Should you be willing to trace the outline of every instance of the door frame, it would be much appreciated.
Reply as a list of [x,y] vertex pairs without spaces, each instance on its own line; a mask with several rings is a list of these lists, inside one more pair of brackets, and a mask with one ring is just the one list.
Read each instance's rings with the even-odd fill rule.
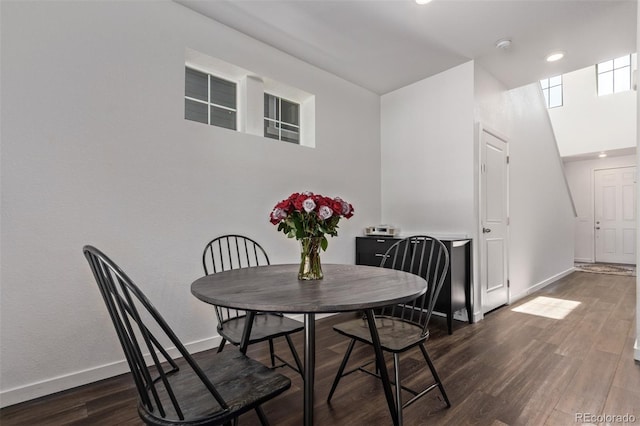
[[[484,246],[481,242],[483,225],[482,220],[483,193],[482,188],[482,134],[485,132],[505,142],[507,149],[507,156],[509,156],[509,140],[504,134],[492,128],[486,126],[480,122],[476,122],[475,131],[475,148],[474,152],[476,160],[475,168],[476,188],[476,238],[477,244],[474,244],[476,248],[476,260],[474,270],[474,275],[479,278],[473,281],[477,283],[475,286],[475,292],[478,296],[477,304],[474,306],[479,306],[479,312],[474,313],[474,319],[479,320],[484,318],[483,305],[484,300],[483,289],[486,284],[483,281],[484,277],[482,273],[483,269],[482,265],[486,257]],[[510,284],[510,269],[509,265],[510,243],[510,165],[507,161],[506,170],[506,211],[507,219],[505,260],[506,266],[506,280]],[[511,304],[512,298],[511,288],[508,284],[507,293],[507,305]]]

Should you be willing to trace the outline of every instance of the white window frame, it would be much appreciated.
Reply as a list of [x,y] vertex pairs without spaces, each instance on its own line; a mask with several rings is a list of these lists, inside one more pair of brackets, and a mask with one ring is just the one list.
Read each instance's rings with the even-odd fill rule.
[[[606,96],[611,94],[620,93],[632,90],[632,58],[631,54],[627,55],[623,55],[623,56],[596,64],[596,72],[597,92],[598,96]],[[628,88],[621,90],[616,90],[616,75],[615,71],[625,69],[623,68],[628,68]],[[601,87],[600,76],[611,73],[612,83],[612,92],[608,93],[601,93],[600,87]],[[628,58],[628,64],[626,65],[615,67],[615,61],[626,57]],[[611,69],[606,71],[600,71],[601,66],[609,63],[611,64]]]
[[[185,65],[186,68],[202,73],[207,75],[207,101],[191,97],[185,94],[184,98],[201,104],[207,105],[207,124],[230,130],[237,131],[238,127],[238,118],[239,114],[238,109],[238,82],[213,74],[211,72],[189,65]],[[211,79],[212,77],[235,84],[236,109],[232,108],[212,102],[211,99]],[[236,114],[235,119],[235,128],[231,129],[213,124],[211,122],[211,106],[233,112]]]
[[[276,124],[278,129],[278,140],[283,142],[282,135],[282,125],[284,125],[297,128],[298,132],[298,142],[287,141],[283,141],[300,145],[301,137],[302,137],[300,124],[296,125],[291,123],[285,122],[282,121],[282,108],[281,106],[282,100],[297,105],[298,109],[298,123],[301,123],[301,117],[302,105],[299,103],[292,100],[287,99],[265,90],[264,95],[268,95],[273,97],[277,99],[278,103],[278,115],[279,115],[277,119],[273,119],[267,116],[265,110],[263,119]],[[275,138],[271,138],[267,136],[264,137],[275,140]]]
[[[564,95],[563,78],[562,74],[557,76],[554,76],[540,80],[541,88],[545,98],[545,104],[548,109],[560,107],[564,105]],[[560,104],[558,105],[551,106],[551,98],[550,93],[551,89],[556,87],[560,87]],[[551,80],[560,77],[560,83],[558,84],[551,85]],[[546,82],[546,88],[544,83],[542,82]]]

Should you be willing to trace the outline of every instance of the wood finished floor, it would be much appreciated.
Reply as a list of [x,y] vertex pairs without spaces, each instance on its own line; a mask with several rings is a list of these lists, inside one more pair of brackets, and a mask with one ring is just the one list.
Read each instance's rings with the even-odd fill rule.
[[[576,413],[619,415],[630,414],[640,423],[640,364],[632,359],[635,334],[635,277],[575,272],[513,305],[495,310],[474,326],[457,321],[452,336],[446,334],[446,323],[443,318],[435,318],[430,328],[432,335],[427,347],[447,390],[453,407],[446,409],[437,392],[432,392],[404,410],[405,425],[576,425]],[[137,415],[135,390],[127,374],[0,410],[0,422],[3,426],[18,425],[142,425]],[[332,330],[332,325],[351,316],[345,314],[319,320],[317,324],[317,349],[315,415],[315,425],[391,425],[381,386],[377,380],[361,373],[355,373],[342,379],[330,406],[325,399],[348,342]],[[273,426],[302,425],[302,381],[296,373],[285,368],[279,370],[292,378],[292,389],[262,407]],[[560,320],[516,312],[511,310],[539,296],[581,302],[566,318]],[[418,350],[403,355],[403,375],[416,376],[405,380],[403,384],[425,383],[431,378]],[[266,363],[268,352],[266,344],[251,346],[249,355]],[[364,346],[356,346],[350,365],[372,356],[372,352]],[[253,411],[239,418],[242,426],[259,424]],[[283,341],[276,346],[278,354],[289,354]],[[302,355],[302,334],[298,333],[294,342]],[[196,355],[200,357],[216,356],[212,350]]]

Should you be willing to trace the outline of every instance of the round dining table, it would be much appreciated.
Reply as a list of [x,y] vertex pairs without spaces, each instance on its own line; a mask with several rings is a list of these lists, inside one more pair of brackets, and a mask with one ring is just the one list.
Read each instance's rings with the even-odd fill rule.
[[315,369],[315,314],[357,311],[364,311],[369,325],[377,363],[382,380],[386,399],[395,424],[396,407],[374,319],[374,309],[415,299],[427,291],[427,282],[419,276],[406,272],[371,266],[335,264],[322,264],[324,279],[305,281],[297,279],[299,264],[285,264],[254,267],[230,270],[201,277],[192,283],[191,292],[197,298],[209,304],[248,311],[240,351],[246,352],[255,312],[278,312],[304,315],[305,332],[303,377],[304,381],[304,426],[313,426],[314,375]]

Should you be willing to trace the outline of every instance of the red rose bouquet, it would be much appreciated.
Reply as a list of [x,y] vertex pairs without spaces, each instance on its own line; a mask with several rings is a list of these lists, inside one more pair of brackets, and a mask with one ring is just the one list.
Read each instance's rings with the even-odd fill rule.
[[328,245],[326,235],[337,236],[338,221],[343,217],[347,219],[353,216],[354,209],[352,205],[338,197],[332,198],[309,192],[291,194],[288,198],[276,204],[270,215],[271,224],[278,225],[278,231],[282,231],[290,238],[295,238],[299,240],[316,237],[321,239],[321,248],[325,251]]

